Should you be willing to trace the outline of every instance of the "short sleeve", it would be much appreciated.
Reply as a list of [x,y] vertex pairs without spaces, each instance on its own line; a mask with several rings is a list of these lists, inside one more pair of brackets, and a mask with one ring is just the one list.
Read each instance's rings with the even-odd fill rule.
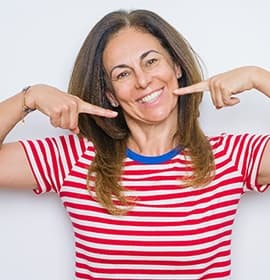
[[253,190],[261,192],[265,191],[270,185],[259,185],[257,182],[257,178],[264,150],[270,138],[270,135],[260,135],[244,134],[242,135],[229,135],[225,136],[225,144],[227,148],[227,151],[235,163],[238,169],[241,173],[243,177],[243,185],[244,191]]
[[86,139],[73,135],[66,135],[57,137],[47,138],[40,140],[28,140],[20,141],[26,154],[29,164],[34,175],[38,186],[34,191],[38,194],[49,192],[55,192],[59,193],[64,180],[69,173],[72,167],[83,153],[86,148]]

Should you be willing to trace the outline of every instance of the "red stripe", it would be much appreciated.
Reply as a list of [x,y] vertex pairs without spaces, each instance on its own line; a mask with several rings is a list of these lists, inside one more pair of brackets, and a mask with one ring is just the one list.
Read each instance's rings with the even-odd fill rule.
[[[52,187],[50,183],[47,178],[48,177],[46,173],[45,175],[41,161],[42,160],[44,160],[46,165],[46,172],[48,168],[48,164],[47,160],[41,159],[38,154],[37,151],[38,146],[42,153],[42,155],[45,155],[44,148],[41,144],[40,141],[37,141],[37,142],[35,146],[35,144],[31,142],[28,142],[31,148],[33,156],[34,156],[35,160],[35,164],[36,164],[42,178],[45,184],[46,191],[48,192],[50,191]],[[41,189],[43,189],[43,186],[40,186]]]
[[[91,208],[99,211],[93,211],[92,215],[85,215],[73,213],[70,210],[70,217],[86,221],[97,222],[109,225],[130,226],[130,225],[135,226],[155,226],[153,227],[162,226],[175,226],[194,225],[205,222],[226,217],[232,215],[236,214],[236,209],[229,210],[227,211],[223,211],[215,213],[214,211],[219,208],[215,208],[209,207],[212,211],[211,216],[210,214],[206,216],[205,215],[200,218],[187,219],[183,220],[184,219],[179,219],[175,221],[141,221],[141,222],[135,219],[126,220],[122,220],[105,218],[98,216],[98,212],[102,212],[107,214],[106,211],[101,208],[96,207],[92,206],[88,206],[88,210],[92,212]],[[163,217],[165,216],[160,214],[156,212],[153,212],[152,217]],[[180,218],[180,212],[178,216],[175,214],[171,216],[170,213],[166,213],[166,216],[170,217],[174,216]],[[143,212],[136,212],[140,214],[134,215],[135,217],[139,217],[143,215],[145,216]],[[65,205],[71,205],[66,202]]]
[[152,256],[164,258],[165,257],[182,257],[197,256],[210,253],[219,250],[224,247],[230,246],[231,243],[230,240],[224,240],[226,241],[221,241],[214,245],[210,245],[201,249],[182,251],[149,251],[151,250],[145,251],[134,251],[136,250],[130,251],[126,250],[104,249],[107,247],[101,246],[103,247],[95,248],[89,247],[79,242],[75,242],[76,249],[77,248],[79,248],[88,252],[92,252],[98,254],[113,255],[118,256],[116,255],[136,256],[145,258],[149,256],[150,257],[154,257]]
[[77,267],[80,268],[85,269],[90,271],[88,272],[101,273],[105,273],[114,275],[117,274],[131,274],[135,275],[139,274],[158,275],[176,275],[180,274],[189,275],[199,275],[203,273],[209,269],[214,268],[225,267],[230,265],[230,261],[224,261],[222,262],[216,262],[210,265],[205,268],[197,269],[180,269],[176,267],[175,267],[171,269],[147,269],[139,268],[141,269],[136,268],[132,269],[110,268],[95,268],[81,263],[77,263]]
[[[48,139],[47,142],[48,147],[50,151],[51,160],[52,161],[48,163],[51,165],[47,168],[47,172],[50,174],[51,182],[55,182],[57,183],[53,186],[56,187],[56,191],[58,191],[60,189],[62,180],[59,180],[63,178],[60,176],[58,167],[59,165],[59,151],[56,149],[55,144],[55,139]],[[40,146],[41,144],[43,148],[44,147],[42,142],[40,142]],[[43,152],[45,153],[45,151]],[[45,154],[43,155],[45,156]],[[48,162],[48,159],[47,160]]]
[[119,264],[126,265],[124,264],[139,265],[147,265],[152,266],[150,265],[178,266],[178,267],[182,266],[195,265],[207,263],[212,261],[217,258],[221,257],[225,257],[229,255],[231,253],[228,251],[221,251],[211,256],[204,258],[188,260],[184,261],[185,260],[148,260],[144,258],[140,258],[135,260],[129,260],[128,258],[124,259],[118,259],[117,256],[113,259],[97,258],[93,257],[80,253],[76,253],[76,256],[82,259],[84,259],[90,262],[96,262],[102,264]]
[[[248,187],[251,188],[250,184],[255,184],[255,180],[254,182],[250,181],[252,180],[252,175],[254,175],[255,169],[255,158],[259,155],[257,155],[259,150],[260,150],[263,144],[264,141],[265,143],[265,137],[260,138],[262,139],[257,139],[256,141],[256,145],[253,150],[252,153],[252,157],[254,160],[250,162],[250,172],[247,176]],[[259,170],[257,170],[256,175],[257,175]],[[266,146],[266,143],[265,144]],[[262,155],[261,156],[262,158]],[[258,189],[259,191],[259,188]]]
[[218,279],[221,278],[219,279],[224,279],[224,277],[229,277],[230,275],[230,270],[226,270],[222,272],[209,273],[204,275],[200,280]]
[[74,148],[72,149],[72,145],[74,145],[74,141],[72,141],[73,137],[71,139],[70,137],[68,138],[69,142],[67,144],[66,139],[65,137],[60,137],[60,141],[63,149],[64,151],[65,160],[67,164],[68,168],[68,170],[71,170],[72,166],[72,162],[70,156],[69,150],[67,146],[68,144],[72,150],[72,156],[75,158],[77,157],[78,159],[77,155],[77,151]]
[[199,226],[195,229],[189,230],[166,230],[166,228],[163,229],[165,230],[161,230],[161,227],[155,228],[151,231],[143,230],[124,230],[118,229],[118,230],[107,228],[101,228],[90,226],[80,225],[74,222],[73,223],[74,228],[77,229],[89,232],[90,233],[94,233],[108,234],[118,236],[116,235],[138,236],[150,236],[154,237],[165,236],[188,236],[198,234],[202,234],[208,232],[212,232],[219,229],[230,226],[233,224],[233,220],[228,220],[230,221],[225,221],[217,223],[217,224],[206,226],[201,225],[203,226],[197,225]]
[[90,236],[86,236],[75,232],[74,237],[78,238],[87,242],[91,242],[93,243],[110,245],[131,246],[135,246],[156,247],[160,247],[181,246],[188,246],[201,245],[204,243],[209,243],[220,239],[230,235],[231,234],[231,230],[224,230],[223,232],[211,235],[211,236],[200,238],[192,240],[177,240],[173,241],[169,240],[163,241],[158,240],[152,241],[148,241],[144,240],[140,241],[136,240],[110,240],[102,238],[98,238]]

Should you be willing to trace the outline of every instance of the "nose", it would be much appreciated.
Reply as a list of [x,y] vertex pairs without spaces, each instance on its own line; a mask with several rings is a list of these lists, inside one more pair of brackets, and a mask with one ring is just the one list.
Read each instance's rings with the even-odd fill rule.
[[141,69],[136,69],[135,74],[136,84],[136,88],[147,88],[148,86],[151,82],[152,78],[151,73],[147,72],[148,71],[144,71]]

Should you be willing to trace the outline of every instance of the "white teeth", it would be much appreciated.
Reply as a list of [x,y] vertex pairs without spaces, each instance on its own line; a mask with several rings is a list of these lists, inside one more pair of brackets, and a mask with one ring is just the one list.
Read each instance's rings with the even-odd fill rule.
[[161,95],[162,91],[162,89],[157,91],[156,91],[146,96],[141,99],[140,100],[141,103],[150,103],[152,102]]

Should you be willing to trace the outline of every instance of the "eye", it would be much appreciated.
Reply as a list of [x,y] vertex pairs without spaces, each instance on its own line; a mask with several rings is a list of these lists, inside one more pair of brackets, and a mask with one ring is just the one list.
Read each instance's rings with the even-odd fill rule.
[[146,66],[151,66],[157,63],[158,61],[158,59],[156,58],[152,58],[146,61]]
[[130,71],[125,70],[125,71],[122,72],[118,74],[117,73],[113,79],[114,80],[119,81],[117,80],[122,80],[127,79],[130,75]]
[[129,75],[129,73],[127,72],[123,72],[117,75],[117,79],[123,79]]

